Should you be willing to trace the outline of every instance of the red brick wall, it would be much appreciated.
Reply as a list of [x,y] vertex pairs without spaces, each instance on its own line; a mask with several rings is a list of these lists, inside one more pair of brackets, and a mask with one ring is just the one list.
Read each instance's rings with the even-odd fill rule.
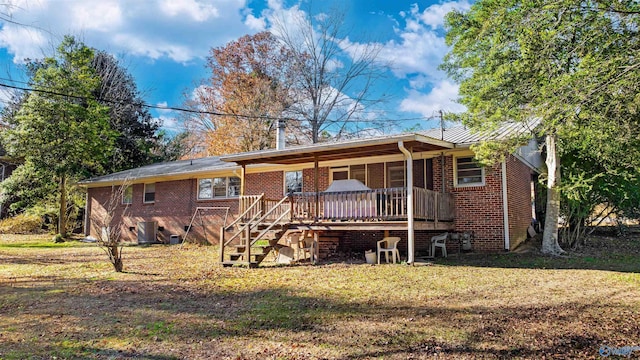
[[367,164],[368,178],[368,182],[367,186],[372,189],[376,189],[385,188],[384,177],[384,163],[377,163],[373,164]]
[[271,171],[273,172],[257,173],[251,173],[246,175],[245,195],[258,195],[264,193],[267,199],[281,199],[284,195],[284,171]]
[[[314,178],[315,170],[314,168],[303,169],[303,192],[315,192],[315,182]],[[318,170],[319,177],[318,182],[318,187],[319,191],[323,191],[327,189],[329,185],[329,167],[319,167]]]
[[506,165],[507,169],[508,214],[510,241],[510,251],[527,238],[527,229],[532,219],[531,174],[532,176],[532,170],[515,157],[511,156],[507,159]]
[[[485,186],[453,188],[453,157],[447,156],[444,161],[445,191],[454,194],[456,210],[455,230],[460,232],[473,231],[475,236],[472,246],[475,251],[500,251],[504,249],[501,164],[485,169]],[[126,207],[125,226],[129,241],[137,241],[137,223],[143,221],[156,221],[165,230],[158,233],[158,238],[168,243],[170,234],[185,235],[184,226],[188,225],[197,206],[229,206],[229,223],[238,212],[238,199],[197,201],[197,179],[156,183],[156,199],[154,204],[142,204],[143,184],[134,184],[132,205],[119,205],[116,212],[116,219]],[[510,235],[512,247],[526,237],[526,228],[530,221],[530,170],[517,159],[510,157],[507,163]],[[267,198],[280,199],[284,195],[282,170],[256,174],[247,174],[245,194],[265,194]],[[340,239],[339,250],[350,246],[354,252],[375,248],[375,241],[382,239],[382,232],[368,231],[347,233]],[[89,189],[89,199],[91,206],[90,219],[102,218],[104,210],[101,205],[107,202],[111,192],[111,187]],[[208,241],[214,243],[218,241],[219,229],[222,225],[224,212],[215,210],[205,217]],[[384,188],[384,167],[382,163],[368,165],[370,188]],[[438,232],[416,231],[416,250],[425,251],[428,247],[430,238]],[[432,161],[434,191],[441,191],[442,180],[439,156]],[[314,168],[303,170],[303,191],[314,191]],[[319,190],[323,191],[329,186],[329,169],[323,166],[319,171]],[[189,238],[203,240],[205,235],[199,223],[190,230]],[[400,251],[406,256],[406,231],[400,231],[391,236],[401,236]],[[450,251],[456,251],[456,244],[449,244]],[[91,229],[92,235],[96,236],[95,229]]]
[[[229,207],[229,216],[227,223],[232,221],[238,210],[238,199],[210,200],[197,200],[197,180],[193,179],[175,181],[161,182],[156,183],[155,203],[151,204],[144,204],[142,199],[144,188],[144,184],[133,184],[133,203],[129,205],[122,205],[120,198],[114,214],[114,219],[120,219],[124,212],[123,231],[126,241],[137,241],[137,226],[138,222],[155,221],[162,230],[157,232],[158,241],[169,242],[170,235],[179,235],[182,239],[186,233],[184,227],[189,225],[194,212],[197,207]],[[90,206],[89,218],[91,222],[89,231],[92,236],[97,236],[99,224],[104,223],[105,207],[112,193],[112,187],[90,188],[88,194]],[[223,225],[225,210],[207,210],[202,213],[206,229],[206,242],[217,243],[219,236],[219,228]],[[205,235],[204,230],[199,221],[196,221],[189,232],[189,241],[205,241]]]
[[[455,232],[474,232],[474,239],[472,245],[474,251],[499,251],[504,250],[504,231],[502,192],[501,163],[485,169],[485,185],[470,187],[454,187],[453,178],[453,156],[445,156],[444,161],[445,185],[445,191],[454,194],[456,211],[455,224]],[[434,184],[434,191],[441,191],[442,187],[441,164],[441,158],[436,156],[433,160]]]

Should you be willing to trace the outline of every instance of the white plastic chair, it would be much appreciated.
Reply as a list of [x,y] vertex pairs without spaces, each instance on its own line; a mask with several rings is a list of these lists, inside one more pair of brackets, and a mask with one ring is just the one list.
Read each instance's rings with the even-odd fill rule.
[[435,251],[437,247],[441,248],[441,250],[443,257],[447,257],[446,242],[447,237],[448,239],[449,234],[445,232],[445,233],[431,237],[431,256],[435,258]]
[[385,258],[387,263],[389,263],[389,252],[392,256],[392,262],[395,263],[397,259],[398,264],[400,261],[400,256],[397,247],[398,242],[400,241],[400,237],[387,237],[377,242],[377,263],[380,264],[380,258],[383,251],[385,254]]
[[294,233],[289,233],[288,236],[287,243],[288,241],[288,246],[295,250],[295,258],[298,259],[300,258],[302,245],[301,242],[303,241],[300,239],[303,234],[300,232],[292,232]]
[[307,237],[303,237],[305,238],[301,239],[299,244],[300,246],[300,251],[302,251],[302,260],[306,260],[307,256],[305,255],[309,254],[309,259],[311,262],[315,262],[315,248],[314,244],[315,242],[313,238]]

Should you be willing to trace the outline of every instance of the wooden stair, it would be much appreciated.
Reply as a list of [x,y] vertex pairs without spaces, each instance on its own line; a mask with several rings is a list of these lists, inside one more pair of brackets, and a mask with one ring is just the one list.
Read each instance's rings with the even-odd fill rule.
[[229,258],[230,259],[222,262],[223,267],[238,266],[248,266],[251,268],[255,268],[267,257],[276,246],[276,244],[286,230],[285,230],[275,239],[269,240],[269,245],[257,245],[251,246],[250,256],[250,261],[247,261],[246,256],[246,245],[238,244],[231,246],[233,250],[228,253]]
[[[264,210],[264,197],[260,196],[252,205],[229,226],[221,229],[220,263],[225,267],[236,266],[246,266],[250,268],[255,268],[267,257],[288,229],[290,222],[290,208],[286,207],[286,197],[279,201],[269,209]],[[235,228],[235,233],[225,242],[225,232]],[[246,214],[254,207],[251,220]],[[225,253],[225,248],[230,248],[229,252]],[[274,212],[278,216],[273,216]],[[245,218],[244,222],[240,221]]]

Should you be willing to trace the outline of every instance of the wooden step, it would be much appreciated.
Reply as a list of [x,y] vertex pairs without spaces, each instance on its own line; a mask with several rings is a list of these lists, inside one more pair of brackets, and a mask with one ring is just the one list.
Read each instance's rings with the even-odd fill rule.
[[[252,251],[250,252],[253,254],[255,253],[259,254],[263,253],[267,253],[274,247],[271,245],[262,245],[258,246],[253,246],[251,247]],[[244,253],[246,249],[246,245],[234,245],[231,247],[235,248],[235,252],[232,253]]]
[[[245,254],[246,253],[230,253],[229,255],[232,261],[233,260],[238,260],[244,258]],[[255,258],[257,259],[261,258],[263,259],[270,253],[266,252],[268,253],[251,253],[250,256]]]
[[249,266],[249,268],[257,268],[259,264],[258,262],[250,262],[248,265],[246,261],[225,261],[223,262],[222,263],[223,267],[242,266]]

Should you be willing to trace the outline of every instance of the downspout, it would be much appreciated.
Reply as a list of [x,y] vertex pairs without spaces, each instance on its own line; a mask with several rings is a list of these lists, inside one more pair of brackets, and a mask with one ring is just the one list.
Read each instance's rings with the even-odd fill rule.
[[407,166],[407,210],[408,232],[408,256],[407,263],[411,266],[414,262],[414,257],[415,253],[414,246],[414,215],[413,206],[414,208],[413,199],[413,160],[412,153],[404,147],[403,141],[398,141],[398,149],[405,155]]
[[89,188],[86,189],[85,198],[85,203],[84,222],[85,228],[84,230],[85,236],[90,236],[90,211],[91,209],[89,201]]
[[508,210],[507,187],[506,162],[506,160],[502,160],[502,189],[503,215],[504,237],[504,247],[506,251],[510,251],[510,240],[509,227]]
[[446,190],[446,186],[445,181],[446,177],[445,176],[445,167],[444,160],[445,162],[444,152],[441,152],[440,159],[440,163],[441,183],[441,192],[444,194]]

